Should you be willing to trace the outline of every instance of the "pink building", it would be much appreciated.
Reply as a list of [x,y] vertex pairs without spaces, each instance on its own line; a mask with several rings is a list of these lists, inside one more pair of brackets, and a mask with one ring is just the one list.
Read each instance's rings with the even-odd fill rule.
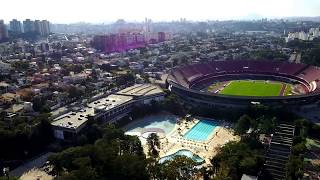
[[97,49],[101,50],[108,53],[115,52],[122,52],[127,50],[132,49],[143,47],[146,45],[145,39],[143,34],[135,33],[123,33],[119,34],[115,34],[103,35],[95,36],[93,42],[93,46]]

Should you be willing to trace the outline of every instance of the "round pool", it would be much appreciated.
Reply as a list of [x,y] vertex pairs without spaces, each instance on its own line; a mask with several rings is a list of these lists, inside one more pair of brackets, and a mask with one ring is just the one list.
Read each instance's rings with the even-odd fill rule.
[[176,156],[185,156],[192,159],[194,162],[199,163],[203,163],[204,161],[204,159],[197,155],[192,153],[190,150],[185,149],[181,149],[174,153],[167,156],[162,157],[159,161],[159,163],[164,163],[166,161],[171,160]]
[[164,134],[169,134],[174,128],[178,117],[173,115],[163,115],[159,114],[161,115],[155,115],[147,116],[143,118],[136,121],[134,121],[128,125],[127,124],[126,130],[127,128],[127,132],[138,132],[142,133],[142,134],[151,129],[161,129]]

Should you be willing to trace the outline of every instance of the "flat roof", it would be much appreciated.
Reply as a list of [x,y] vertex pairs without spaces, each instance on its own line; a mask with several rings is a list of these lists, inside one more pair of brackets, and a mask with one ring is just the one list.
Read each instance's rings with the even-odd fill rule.
[[133,98],[129,96],[117,95],[113,94],[106,97],[99,99],[87,104],[79,110],[75,112],[73,111],[67,113],[55,118],[51,124],[54,126],[66,128],[71,129],[76,129],[82,125],[87,121],[89,116],[93,116],[96,115],[94,109],[99,109],[107,111],[132,100]]
[[159,86],[151,84],[137,84],[130,87],[124,89],[116,93],[120,95],[135,96],[146,96],[153,95],[161,93],[163,93],[163,91]]

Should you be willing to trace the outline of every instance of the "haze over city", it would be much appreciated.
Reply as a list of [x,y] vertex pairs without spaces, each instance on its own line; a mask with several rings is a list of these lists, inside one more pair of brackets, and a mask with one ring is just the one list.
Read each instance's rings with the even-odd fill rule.
[[0,180],[54,180],[63,179],[70,180],[131,179],[148,180],[188,179],[205,180],[320,180],[320,0],[5,0],[1,0],[0,24]]
[[[54,23],[70,23],[81,22],[102,23],[113,22],[119,19],[124,19],[128,21],[143,21],[145,17],[150,18],[155,21],[166,21],[177,20],[184,17],[188,20],[218,20],[241,19],[270,18],[277,18],[297,16],[319,16],[320,1],[316,0],[309,0],[305,1],[301,0],[240,0],[226,0],[222,1],[218,0],[201,0],[197,1],[193,0],[178,1],[164,0],[138,0],[134,1],[122,0],[113,1],[87,0],[74,0],[66,1],[60,0],[52,1],[32,0],[27,1],[15,0],[3,1],[1,7],[6,7],[1,10],[0,15],[3,20],[8,21],[14,18],[19,19],[23,19],[27,17],[33,19],[47,19]],[[16,7],[13,12],[11,7]]]

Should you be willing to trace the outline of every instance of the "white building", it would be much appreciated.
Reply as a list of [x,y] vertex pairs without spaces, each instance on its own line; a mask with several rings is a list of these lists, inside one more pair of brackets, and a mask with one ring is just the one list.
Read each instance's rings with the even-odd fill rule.
[[300,33],[299,31],[298,39],[306,41],[309,39],[309,35],[303,31],[301,31]]
[[75,74],[72,72],[70,72],[70,76],[64,76],[63,78],[63,82],[68,83],[74,83],[83,81],[87,79],[88,78],[88,74],[85,73],[81,73]]
[[305,31],[298,32],[288,33],[288,35],[285,39],[286,42],[289,42],[296,39],[307,41],[311,41],[315,38],[316,38],[320,37],[320,29],[318,28],[310,28],[308,33],[304,32]]
[[320,36],[320,28],[312,28],[309,30],[309,34],[314,38],[316,38]]
[[104,123],[111,123],[116,121],[127,115],[132,109],[133,105],[147,104],[151,102],[152,100],[156,101],[160,101],[164,99],[164,93],[162,89],[157,86],[149,84],[139,84],[129,87],[109,96],[98,99],[88,103],[74,111],[70,111],[54,119],[55,120],[51,123],[53,127],[54,131],[54,135],[57,139],[69,141],[72,141],[82,129],[86,126],[89,121],[98,121]]

